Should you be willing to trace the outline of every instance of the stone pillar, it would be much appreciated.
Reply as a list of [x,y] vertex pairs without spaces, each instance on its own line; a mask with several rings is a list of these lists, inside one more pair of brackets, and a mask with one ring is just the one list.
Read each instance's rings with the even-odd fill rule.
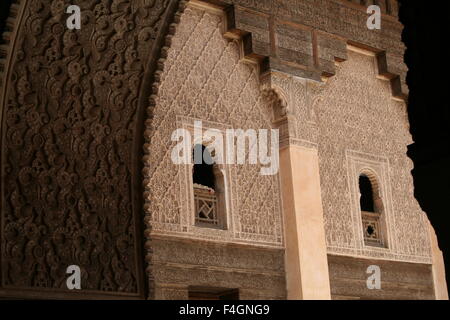
[[288,299],[323,300],[331,299],[325,235],[321,194],[318,155],[316,148],[306,148],[290,144],[280,148],[280,172],[285,232],[286,254],[286,269],[287,295]]
[[432,268],[434,287],[436,300],[449,300],[448,291],[446,280],[445,266],[442,252],[439,247],[437,237],[433,227],[429,224],[431,242],[432,258]]

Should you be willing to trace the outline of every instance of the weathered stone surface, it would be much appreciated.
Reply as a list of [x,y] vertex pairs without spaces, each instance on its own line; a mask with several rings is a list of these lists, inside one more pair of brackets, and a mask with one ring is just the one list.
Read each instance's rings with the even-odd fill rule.
[[330,76],[334,75],[335,71],[335,61],[343,61],[347,60],[347,48],[346,43],[339,39],[333,37],[328,34],[318,33],[317,36],[317,52],[318,60],[317,62],[321,69],[323,74]]
[[227,244],[213,243],[198,241],[179,240],[158,237],[152,240],[153,254],[153,268],[155,279],[155,298],[187,298],[188,286],[210,286],[234,289],[239,287],[240,299],[285,299],[286,293],[284,270],[284,250],[274,249],[253,248],[248,246],[238,246]]
[[[386,299],[423,300],[434,299],[433,278],[430,265],[368,259],[364,259],[332,255],[328,255],[328,259],[332,299],[365,299],[367,300]],[[381,271],[381,290],[367,288],[367,280],[370,275],[366,273],[367,268],[372,265],[376,265],[380,267]]]
[[294,63],[305,66],[313,66],[313,60],[312,35],[310,30],[295,28],[285,24],[276,24],[274,32],[275,32],[275,41],[276,49],[275,51],[278,58],[285,61]]
[[[396,1],[381,1],[377,2],[382,8],[383,15],[381,30],[369,30],[366,25],[367,17],[366,9],[369,4],[363,5],[359,2],[343,0],[264,0],[260,1],[234,0],[213,1],[223,6],[236,6],[231,11],[235,13],[231,15],[232,25],[242,32],[252,32],[259,40],[254,46],[257,53],[270,52],[271,59],[269,65],[277,65],[272,70],[282,71],[295,75],[298,67],[289,63],[294,63],[306,67],[312,80],[317,78],[317,73],[327,76],[335,75],[334,60],[342,61],[346,56],[343,50],[347,43],[371,49],[375,52],[387,53],[381,57],[387,57],[386,72],[390,78],[400,77],[400,81],[392,83],[394,94],[399,97],[404,97],[408,90],[405,84],[406,68],[402,60],[404,48],[401,38],[402,26],[398,21],[396,17],[398,9]],[[249,22],[250,15],[256,20],[253,24]],[[261,47],[263,43],[267,45],[266,50]],[[308,72],[303,72],[304,76],[308,76]],[[266,41],[268,33],[270,41]],[[318,36],[312,36],[316,31]]]

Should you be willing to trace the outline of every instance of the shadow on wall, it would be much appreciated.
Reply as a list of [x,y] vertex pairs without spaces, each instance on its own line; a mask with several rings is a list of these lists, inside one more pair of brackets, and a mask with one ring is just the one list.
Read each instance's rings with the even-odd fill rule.
[[[6,21],[9,15],[9,9],[14,0],[1,0],[0,3],[0,35],[5,31]],[[3,43],[3,39],[0,38],[0,43]]]

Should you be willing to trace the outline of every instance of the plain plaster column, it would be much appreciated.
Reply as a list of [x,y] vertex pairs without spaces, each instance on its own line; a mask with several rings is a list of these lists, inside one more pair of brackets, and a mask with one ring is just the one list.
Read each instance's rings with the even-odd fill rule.
[[311,149],[293,145],[280,148],[280,172],[282,193],[286,248],[287,299],[322,300],[331,299],[325,235],[321,194],[318,157],[317,149]]

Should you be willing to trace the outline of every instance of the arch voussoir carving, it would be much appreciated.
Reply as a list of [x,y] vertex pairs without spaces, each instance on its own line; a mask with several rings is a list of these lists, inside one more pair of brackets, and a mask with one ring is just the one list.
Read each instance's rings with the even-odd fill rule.
[[[9,20],[10,40],[0,51],[3,64],[1,106],[2,149],[1,168],[1,273],[0,296],[32,297],[38,289],[53,289],[42,297],[115,297],[145,298],[146,285],[141,232],[142,218],[142,192],[140,188],[142,160],[136,147],[142,148],[144,112],[149,103],[147,85],[151,86],[164,38],[170,28],[168,21],[173,21],[179,0],[163,0],[71,1],[82,9],[82,30],[67,30],[66,25],[68,1],[24,0],[13,6],[12,17],[21,17]],[[66,288],[66,268],[71,265],[79,265],[82,273],[82,291],[74,292]]]

